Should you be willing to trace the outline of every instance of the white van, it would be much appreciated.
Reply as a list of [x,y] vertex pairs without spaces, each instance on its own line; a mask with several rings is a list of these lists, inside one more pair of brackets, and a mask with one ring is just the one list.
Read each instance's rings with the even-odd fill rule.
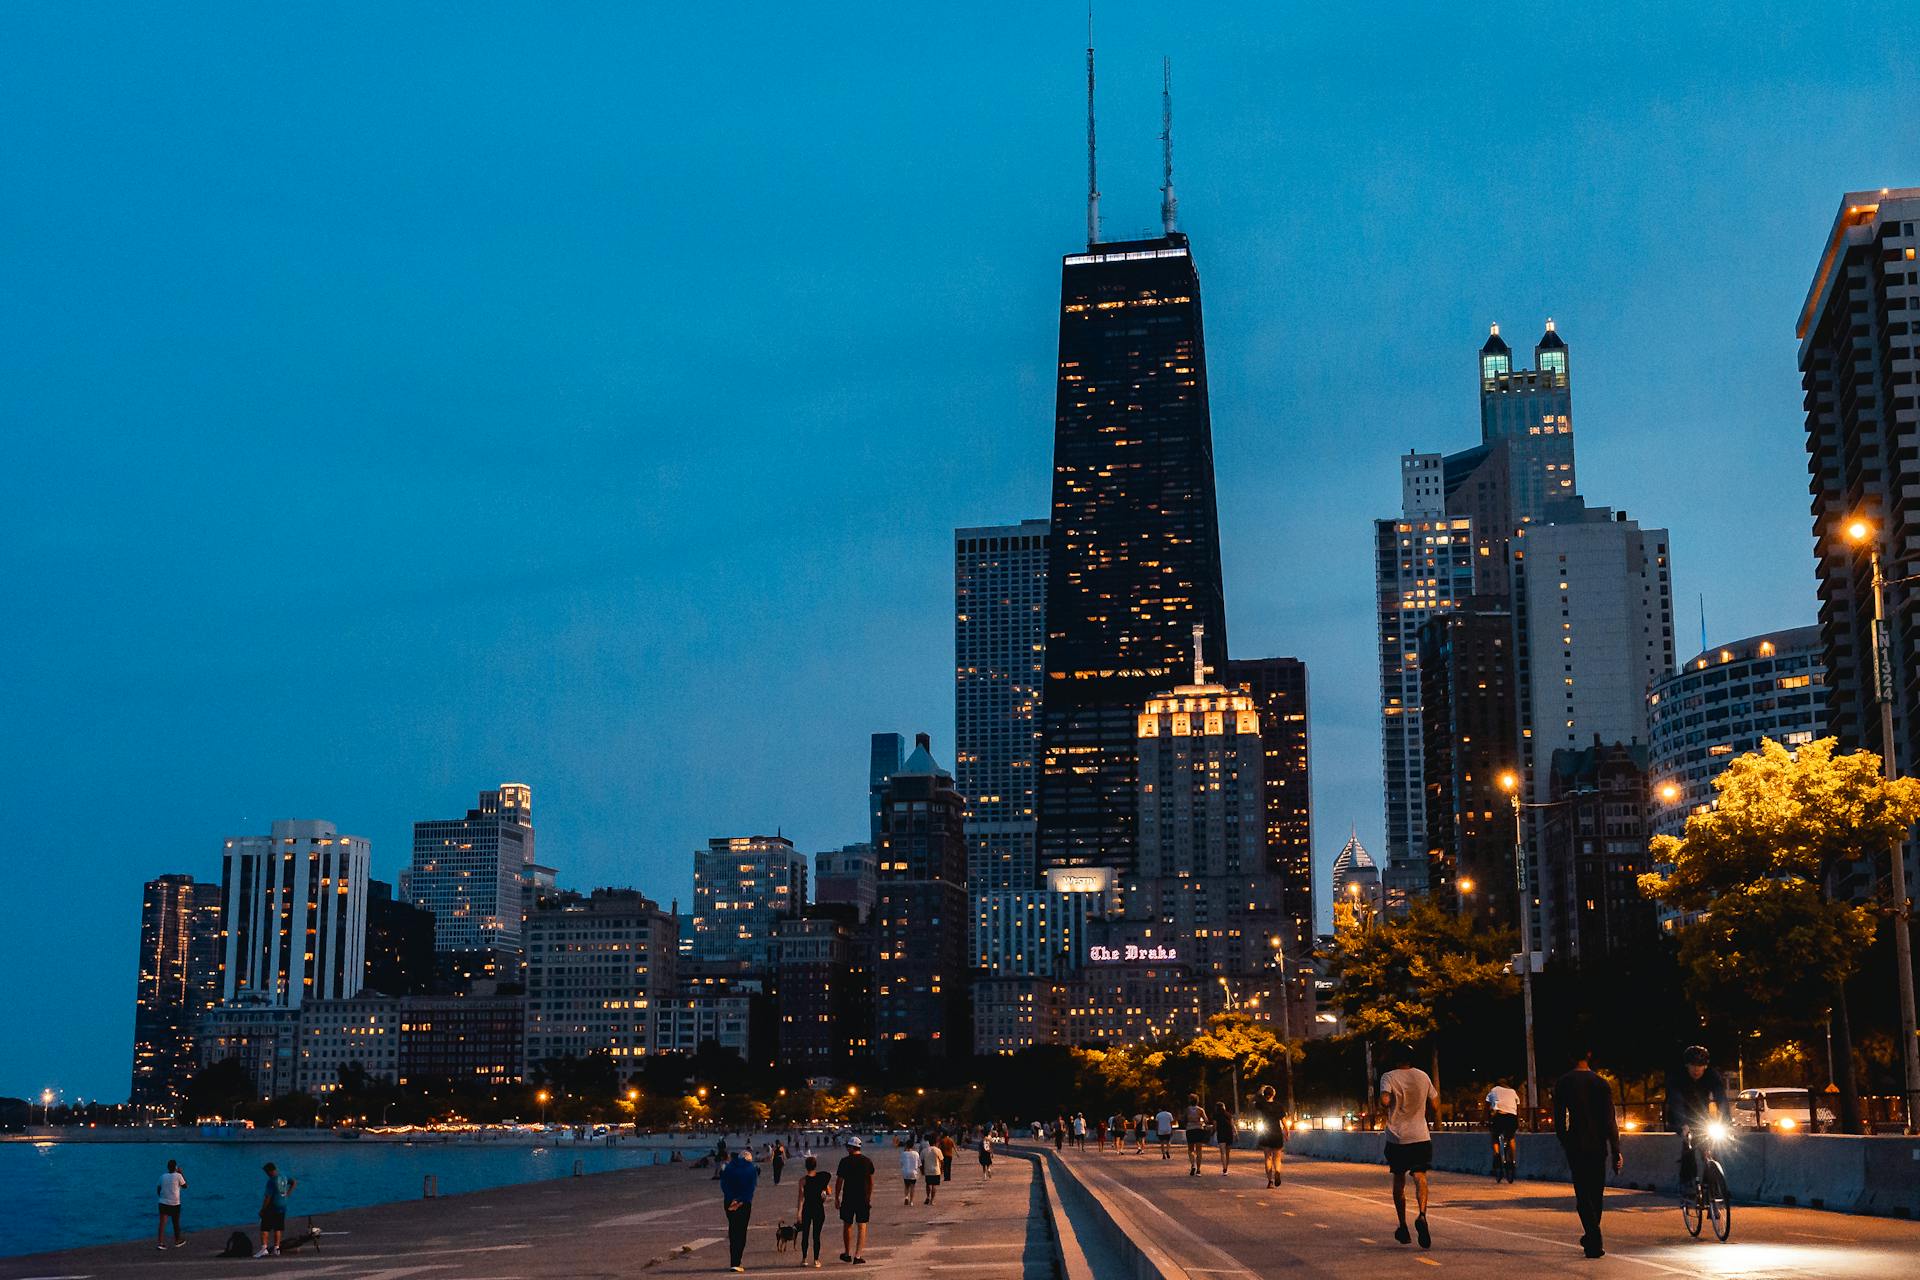
[[[1741,1090],[1734,1104],[1734,1120],[1737,1127],[1752,1129],[1768,1129],[1787,1132],[1810,1129],[1815,1114],[1808,1090],[1800,1088],[1763,1088]],[[1836,1120],[1835,1114],[1824,1105],[1818,1105],[1817,1112],[1819,1131],[1830,1131]]]

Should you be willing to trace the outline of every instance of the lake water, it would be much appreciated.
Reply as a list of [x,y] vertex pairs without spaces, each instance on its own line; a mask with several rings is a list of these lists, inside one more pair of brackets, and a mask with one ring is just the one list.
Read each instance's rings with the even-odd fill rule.
[[[178,1160],[189,1183],[183,1197],[183,1228],[189,1233],[253,1220],[258,1208],[267,1160],[299,1182],[290,1203],[289,1226],[304,1225],[304,1215],[421,1197],[424,1174],[436,1175],[441,1196],[572,1175],[576,1159],[589,1174],[645,1166],[668,1159],[666,1150],[628,1141],[609,1147],[593,1144],[552,1144],[542,1149],[520,1142],[399,1143],[360,1141],[274,1143],[251,1141],[227,1143],[0,1142],[0,1256],[149,1237],[155,1228],[155,1185],[169,1158]],[[698,1139],[682,1144],[688,1160],[702,1150]],[[201,1242],[216,1249],[220,1242],[209,1238]]]

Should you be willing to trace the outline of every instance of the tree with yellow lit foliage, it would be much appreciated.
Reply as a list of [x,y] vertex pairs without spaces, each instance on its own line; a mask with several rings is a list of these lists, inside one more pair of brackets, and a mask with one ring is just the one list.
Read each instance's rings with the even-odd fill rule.
[[1872,906],[1839,898],[1834,891],[1841,872],[1854,864],[1877,862],[1920,821],[1920,780],[1884,778],[1880,758],[1871,752],[1837,753],[1835,739],[1821,739],[1790,750],[1771,740],[1733,761],[1713,783],[1719,795],[1714,808],[1688,816],[1683,838],[1655,837],[1652,857],[1672,870],[1641,877],[1642,892],[1694,917],[1680,929],[1680,956],[1696,1005],[1745,1029],[1816,1035],[1831,1011],[1841,1129],[1861,1131],[1845,986],[1876,933]]

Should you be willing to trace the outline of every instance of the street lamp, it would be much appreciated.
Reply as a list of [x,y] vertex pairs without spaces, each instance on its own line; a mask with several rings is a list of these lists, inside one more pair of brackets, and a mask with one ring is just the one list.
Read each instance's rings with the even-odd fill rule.
[[[1904,851],[1897,839],[1891,849],[1892,926],[1894,938],[1904,1079],[1905,1127],[1909,1134],[1916,1131],[1916,1110],[1920,1108],[1920,1033],[1917,1028]],[[1891,644],[1885,618],[1883,574],[1877,530],[1867,520],[1855,518],[1844,529],[1848,541],[1869,551],[1873,602],[1873,640],[1875,691],[1879,706],[1884,776],[1890,780],[1898,778],[1893,707]]]
[[1539,1108],[1538,1080],[1534,1027],[1532,971],[1533,965],[1532,913],[1528,910],[1522,815],[1523,804],[1520,794],[1520,777],[1509,770],[1498,777],[1499,786],[1509,795],[1514,823],[1514,853],[1518,911],[1522,936],[1521,969],[1529,1118],[1529,1128],[1537,1132]]
[[1291,1117],[1295,1109],[1295,1099],[1291,1052],[1291,994],[1289,989],[1283,938],[1278,934],[1270,936],[1270,945],[1273,950],[1280,981],[1280,1000],[1282,1015],[1282,1035],[1285,1043],[1283,1053],[1286,1114]]
[[543,1089],[537,1092],[536,1098],[541,1108],[541,1122],[544,1127],[545,1122],[546,1108],[551,1096],[548,1091]]

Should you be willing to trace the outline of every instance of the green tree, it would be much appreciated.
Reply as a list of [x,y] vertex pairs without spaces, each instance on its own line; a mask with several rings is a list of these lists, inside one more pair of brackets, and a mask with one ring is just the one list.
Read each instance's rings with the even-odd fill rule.
[[1206,1029],[1184,1047],[1183,1053],[1212,1062],[1227,1064],[1232,1082],[1233,1107],[1236,1113],[1240,1110],[1240,1083],[1243,1077],[1258,1075],[1273,1065],[1289,1059],[1290,1047],[1275,1034],[1270,1026],[1242,1012],[1226,1012],[1210,1016]]
[[1852,1134],[1861,1128],[1846,986],[1875,935],[1874,912],[1868,904],[1839,900],[1834,891],[1841,872],[1854,864],[1876,862],[1920,821],[1920,780],[1883,778],[1880,758],[1869,751],[1837,754],[1835,739],[1820,739],[1791,751],[1771,740],[1733,761],[1713,782],[1719,796],[1713,809],[1688,816],[1683,838],[1655,837],[1654,861],[1672,864],[1671,873],[1642,876],[1642,892],[1695,917],[1681,929],[1681,961],[1696,1003],[1748,1030],[1815,1032],[1832,1012],[1841,1129]]
[[1511,991],[1515,981],[1507,969],[1517,940],[1512,930],[1480,931],[1471,922],[1427,898],[1414,899],[1406,913],[1363,927],[1350,927],[1340,934],[1335,961],[1337,1000],[1344,1013],[1349,1036],[1405,1044],[1427,1043],[1431,1049],[1431,1071],[1437,1088],[1440,1078],[1438,1036],[1443,1014],[1479,997]]

